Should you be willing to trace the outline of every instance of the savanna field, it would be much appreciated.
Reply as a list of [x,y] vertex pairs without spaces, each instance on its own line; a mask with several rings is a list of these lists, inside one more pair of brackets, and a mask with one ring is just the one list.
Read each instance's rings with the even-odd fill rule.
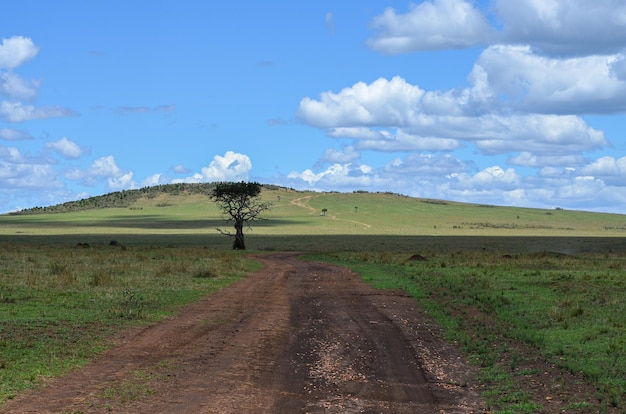
[[[299,192],[278,187],[265,187],[262,197],[274,205],[266,220],[251,224],[246,233],[248,252],[230,251],[230,239],[216,230],[230,228],[199,186],[169,186],[117,193],[51,209],[35,209],[34,214],[0,215],[0,403],[86,362],[111,344],[112,338],[125,329],[156,322],[175,313],[177,309],[242,278],[259,266],[245,254],[284,251],[302,252],[305,258],[327,261],[352,268],[377,289],[402,289],[414,297],[443,328],[447,338],[458,346],[479,369],[483,395],[494,413],[548,412],[549,401],[537,399],[532,379],[543,374],[536,358],[574,375],[580,383],[592,385],[572,398],[566,412],[625,412],[626,404],[626,216],[561,210],[544,210],[474,205],[361,192],[348,194]],[[551,379],[556,390],[561,379],[557,376]]]

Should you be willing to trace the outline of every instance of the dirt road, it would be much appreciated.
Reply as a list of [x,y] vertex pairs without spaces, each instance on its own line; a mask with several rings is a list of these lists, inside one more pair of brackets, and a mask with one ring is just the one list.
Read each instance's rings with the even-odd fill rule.
[[372,290],[349,270],[324,264],[300,261],[292,253],[255,256],[265,266],[251,276],[185,309],[176,317],[122,338],[118,345],[87,366],[11,402],[3,411],[9,413],[377,413],[479,413],[485,411],[473,385],[471,370],[454,350],[438,337],[436,328],[411,299],[399,292]]

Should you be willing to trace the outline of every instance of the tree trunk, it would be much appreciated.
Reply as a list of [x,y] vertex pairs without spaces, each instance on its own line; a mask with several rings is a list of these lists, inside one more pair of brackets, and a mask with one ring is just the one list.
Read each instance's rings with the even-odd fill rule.
[[234,225],[236,231],[234,243],[233,241],[233,249],[238,250],[244,250],[246,249],[244,239],[243,226],[244,222],[242,221],[236,221]]

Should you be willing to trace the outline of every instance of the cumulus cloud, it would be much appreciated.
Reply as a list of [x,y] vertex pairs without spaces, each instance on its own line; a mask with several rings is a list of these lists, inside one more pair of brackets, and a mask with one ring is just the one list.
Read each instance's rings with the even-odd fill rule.
[[579,154],[557,155],[535,155],[527,151],[523,151],[507,160],[507,164],[524,167],[530,167],[553,166],[570,167],[580,165],[586,163],[586,158]]
[[476,62],[470,79],[478,77],[483,73],[487,74],[489,80],[480,86],[489,89],[489,97],[500,97],[497,103],[526,112],[559,113],[602,113],[623,111],[626,107],[626,83],[622,77],[621,63],[623,59],[623,55],[596,55],[580,57],[556,58],[537,55],[529,46],[513,46],[495,45],[487,48]]
[[485,189],[490,190],[494,188],[513,190],[519,187],[522,180],[521,176],[517,174],[513,168],[509,168],[505,170],[499,166],[491,166],[473,175],[452,173],[451,177],[456,179],[458,182],[454,185],[458,188],[471,189],[478,191]]
[[609,156],[603,156],[584,165],[580,170],[579,175],[582,176],[589,176],[597,179],[601,179],[604,184],[616,187],[626,187],[626,157],[617,158]]
[[5,96],[11,99],[24,100],[31,100],[35,98],[39,89],[41,82],[37,80],[26,80],[19,76],[11,72],[4,73],[0,73],[0,96]]
[[324,170],[319,172],[315,172],[311,169],[307,169],[301,172],[294,171],[288,174],[287,178],[293,182],[305,182],[310,189],[327,188],[332,188],[337,190],[370,187],[374,185],[381,185],[380,179],[372,172],[372,168],[366,165],[361,165],[349,163],[347,164],[342,164],[334,163]]
[[[567,1],[549,0],[542,1],[530,0],[495,0],[489,10],[481,10],[468,0],[434,0],[422,2],[418,5],[412,4],[404,14],[389,8],[373,19],[372,26],[378,32],[366,43],[373,49],[388,54],[403,53],[425,50],[465,48],[490,44],[528,45],[545,54],[566,55],[612,54],[621,51],[626,40],[626,5],[620,0],[609,0],[591,3],[585,0],[571,0]],[[490,18],[499,25],[489,22]]]
[[141,182],[141,187],[147,187],[165,184],[169,184],[169,180],[160,173],[156,173],[147,177],[143,180]]
[[229,181],[246,180],[252,168],[252,164],[250,158],[246,155],[231,151],[227,151],[223,157],[216,155],[208,167],[202,168],[202,176],[208,181]]
[[135,188],[136,184],[133,180],[133,171],[123,170],[119,168],[113,156],[106,156],[97,159],[86,169],[75,169],[66,173],[65,177],[71,180],[78,181],[85,185],[93,186],[101,182],[106,182],[107,186],[110,190],[120,190],[124,189]]
[[499,20],[503,23],[502,40],[512,43],[520,43],[529,44],[544,52],[555,54],[611,54],[620,50],[626,40],[626,4],[620,0],[604,0],[600,2],[591,2],[584,0],[570,0],[566,1],[548,0],[543,1],[525,0],[514,1],[506,0],[495,0],[494,11]]
[[450,154],[413,153],[403,158],[396,158],[380,168],[359,165],[358,163],[333,164],[324,169],[296,171],[276,180],[281,184],[301,189],[342,191],[357,188],[373,191],[390,191],[417,197],[444,199],[473,203],[548,208],[562,207],[573,204],[581,209],[609,211],[621,213],[626,202],[626,158],[601,157],[595,160],[587,160],[583,167],[543,167],[534,175],[523,175],[513,167],[494,165],[481,169],[472,161],[463,161]]
[[369,85],[363,82],[359,82],[349,88],[345,88],[338,93],[328,92],[321,93],[320,99],[316,100],[306,97],[301,100],[296,116],[300,121],[319,128],[329,128],[363,126],[407,125],[413,122],[415,117],[420,116],[414,109],[425,92],[418,87],[410,84],[400,77],[396,76],[390,80],[380,78]]
[[47,143],[45,147],[54,151],[59,154],[65,158],[70,159],[76,159],[80,157],[84,154],[85,150],[72,141],[65,137],[64,137],[59,140]]
[[59,188],[63,185],[59,180],[57,174],[54,170],[51,165],[43,160],[23,155],[18,148],[0,146],[0,188],[11,191],[18,189],[35,190]]
[[2,42],[0,44],[0,68],[12,69],[21,65],[36,56],[39,50],[39,49],[30,38],[19,36],[13,36],[9,38],[2,38]]
[[383,167],[384,174],[394,177],[420,177],[421,180],[425,177],[433,177],[438,179],[444,177],[456,174],[464,174],[475,169],[474,163],[462,162],[450,154],[442,155],[420,153],[418,154],[411,154],[404,159],[398,158],[394,159]]
[[14,36],[8,39],[4,38],[0,44],[0,96],[7,99],[0,101],[0,121],[16,123],[26,121],[78,115],[73,111],[59,106],[43,106],[39,107],[32,104],[25,104],[24,101],[30,102],[36,99],[41,82],[40,80],[26,80],[12,70],[36,56],[39,49],[30,38],[19,36]]
[[238,153],[231,151],[227,151],[223,156],[215,155],[208,167],[202,168],[200,173],[196,173],[189,177],[182,179],[176,179],[171,182],[192,182],[190,183],[201,182],[228,181],[244,181],[248,179],[248,176],[252,168],[252,164],[250,159],[247,155]]
[[[395,191],[415,196],[440,198],[471,202],[549,207],[575,205],[581,208],[623,209],[626,204],[626,157],[602,155],[592,158],[589,154],[601,150],[615,150],[603,131],[595,128],[582,117],[592,114],[623,114],[626,108],[626,4],[620,0],[590,3],[584,0],[559,1],[555,0],[494,0],[488,10],[469,0],[426,0],[409,6],[405,12],[389,8],[372,20],[373,34],[367,42],[369,47],[386,55],[429,50],[483,47],[463,87],[432,90],[408,82],[401,76],[377,79],[370,83],[358,82],[337,91],[322,91],[318,97],[304,97],[295,113],[297,121],[321,130],[329,137],[347,141],[343,150],[328,149],[317,169],[291,173],[288,178],[293,186],[340,189],[347,177],[357,177],[372,190]],[[350,154],[363,154],[368,151],[382,153],[405,153],[380,168],[371,167],[366,174],[361,174]],[[462,161],[454,155],[461,150],[465,153],[472,149],[477,161]]]
[[370,150],[387,152],[410,151],[451,151],[461,146],[457,139],[452,139],[440,137],[428,136],[421,136],[418,131],[414,134],[407,130],[398,129],[395,135],[390,133],[379,139],[370,139],[362,140],[356,144],[359,150]]
[[[559,154],[586,151],[605,147],[610,144],[603,133],[588,126],[581,117],[570,115],[538,114],[507,114],[498,104],[489,112],[476,113],[470,104],[473,100],[473,88],[468,88],[463,92],[427,92],[397,76],[390,80],[379,79],[370,84],[359,82],[349,88],[342,89],[339,93],[323,92],[318,101],[307,97],[301,100],[296,116],[301,122],[326,130],[329,136],[340,138],[351,138],[357,140],[355,148],[362,150],[391,151],[449,151],[458,148],[461,140],[472,144],[484,154],[499,154],[518,151],[528,151],[539,154]],[[500,90],[494,90],[493,94],[498,95]]]
[[382,15],[375,17],[372,23],[372,27],[380,32],[368,41],[368,45],[373,49],[389,54],[404,53],[419,50],[430,50],[456,48],[464,48],[487,42],[493,37],[493,30],[484,15],[469,2],[462,0],[434,0],[411,5],[408,13],[402,14],[391,8],[386,9]]

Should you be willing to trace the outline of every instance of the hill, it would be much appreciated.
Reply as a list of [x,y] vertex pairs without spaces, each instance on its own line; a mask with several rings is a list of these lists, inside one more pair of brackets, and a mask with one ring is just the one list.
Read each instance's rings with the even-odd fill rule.
[[155,198],[161,195],[183,196],[187,195],[200,194],[206,195],[214,185],[211,183],[202,183],[194,184],[181,183],[177,184],[173,184],[152,186],[139,189],[118,191],[88,198],[45,207],[35,207],[12,213],[13,215],[28,214],[55,213],[63,213],[94,209],[109,208],[126,208],[130,207],[141,198]]
[[[254,223],[247,231],[246,238],[257,242],[250,244],[271,250],[308,250],[321,248],[386,250],[409,249],[418,242],[426,246],[442,241],[423,237],[446,237],[449,248],[467,249],[468,245],[479,246],[473,238],[482,237],[481,246],[502,247],[503,239],[485,240],[485,236],[501,238],[525,237],[529,248],[538,248],[537,243],[545,244],[548,236],[555,245],[543,249],[564,252],[572,250],[567,246],[576,238],[594,238],[584,242],[585,246],[598,243],[599,238],[618,238],[617,243],[622,243],[626,234],[626,216],[622,215],[557,209],[553,210],[469,204],[438,200],[414,198],[391,193],[371,193],[363,191],[348,193],[302,191],[264,184],[261,198],[272,203],[272,208],[265,216],[268,220]],[[47,242],[106,242],[112,238],[151,244],[208,244],[219,247],[228,246],[229,240],[214,229],[230,227],[208,196],[212,184],[172,184],[118,192],[50,207],[30,209],[7,215],[0,215],[0,240],[17,240],[34,241],[37,236]],[[578,246],[577,251],[592,248]]]

